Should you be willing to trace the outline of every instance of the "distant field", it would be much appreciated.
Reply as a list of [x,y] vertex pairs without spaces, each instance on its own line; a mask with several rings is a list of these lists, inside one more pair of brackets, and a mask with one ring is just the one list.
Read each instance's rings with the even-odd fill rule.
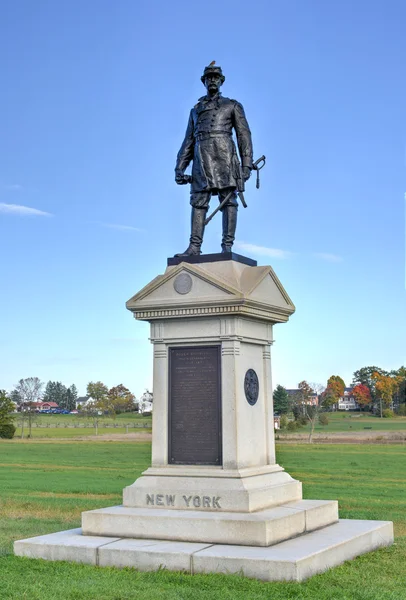
[[[37,439],[42,438],[62,438],[85,437],[95,434],[95,428],[93,420],[82,415],[57,415],[38,414],[35,418],[32,428],[32,437]],[[117,418],[107,417],[100,417],[98,425],[98,434],[124,434],[128,432],[145,431],[150,431],[152,422],[151,416],[143,416],[136,413],[126,413],[115,416]],[[21,437],[21,428],[19,425],[20,420],[17,415],[15,421],[17,427],[15,438]],[[27,437],[28,433],[27,423],[25,421],[24,430],[24,437]]]
[[[329,425],[323,426],[317,423],[315,429],[315,433],[352,432],[368,430],[377,431],[406,431],[406,417],[397,417],[390,419],[377,417],[366,413],[336,412],[334,413],[327,413],[329,421]],[[303,427],[297,432],[305,432],[309,427]],[[284,432],[280,432],[282,436]]]
[[262,583],[239,576],[205,575],[188,575],[163,571],[155,573],[140,573],[131,569],[120,570],[65,563],[52,563],[15,557],[11,553],[13,540],[79,526],[81,511],[121,503],[123,487],[132,483],[150,463],[150,443],[32,441],[0,441],[0,596],[2,600],[21,598],[32,600],[157,600],[398,600],[406,600],[406,450],[404,446],[339,445],[320,446],[285,444],[277,446],[277,460],[292,475],[304,482],[304,498],[339,499],[340,517],[393,520],[395,524],[396,544],[356,559],[304,583]]

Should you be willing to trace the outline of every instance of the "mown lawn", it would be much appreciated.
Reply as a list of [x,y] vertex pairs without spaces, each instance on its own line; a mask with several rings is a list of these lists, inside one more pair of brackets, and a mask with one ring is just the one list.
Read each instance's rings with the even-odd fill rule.
[[277,448],[279,463],[304,483],[304,498],[339,499],[341,517],[391,520],[395,522],[396,544],[357,559],[300,584],[282,583],[262,583],[238,576],[198,575],[193,576],[163,571],[156,573],[140,573],[131,569],[121,570],[17,558],[11,554],[13,540],[79,526],[81,511],[120,503],[122,488],[134,481],[149,464],[150,445],[141,443],[101,442],[61,442],[49,440],[28,442],[0,441],[0,599],[49,600],[53,599],[152,600],[159,598],[178,600],[251,599],[255,600],[286,599],[395,600],[406,599],[406,450],[405,446],[333,445],[326,446],[282,445]]
[[[353,412],[345,412],[341,411],[333,413],[327,413],[329,421],[328,425],[321,425],[317,423],[315,429],[315,433],[325,433],[344,432],[348,433],[362,431],[402,432],[406,433],[406,417],[382,418],[367,413]],[[297,429],[297,433],[306,433],[308,426]],[[281,431],[277,433],[283,436],[283,434],[292,432]]]

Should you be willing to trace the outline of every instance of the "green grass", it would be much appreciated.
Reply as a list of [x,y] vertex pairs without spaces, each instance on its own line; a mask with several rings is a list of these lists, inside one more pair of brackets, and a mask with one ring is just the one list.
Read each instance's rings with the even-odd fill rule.
[[[60,438],[75,438],[95,435],[96,431],[92,419],[82,415],[56,415],[38,414],[35,418],[32,427],[32,437],[37,439]],[[100,418],[98,425],[98,434],[123,434],[127,433],[127,424],[129,433],[138,432],[150,432],[151,428],[152,420],[150,416],[143,416],[136,413],[125,413],[117,415],[115,419],[107,416]],[[16,414],[15,423],[16,428],[15,438],[21,437],[20,418]],[[24,437],[26,438],[28,434],[28,427],[25,421],[24,430]]]
[[10,554],[13,540],[79,526],[81,511],[121,503],[122,488],[134,481],[149,464],[150,445],[146,443],[32,441],[0,441],[0,599],[58,600],[89,599],[112,600],[153,600],[161,598],[177,600],[251,599],[256,600],[308,599],[317,600],[406,600],[406,447],[401,445],[385,446],[359,445],[280,445],[277,449],[278,462],[304,483],[304,498],[339,499],[341,517],[391,520],[395,522],[396,544],[356,559],[302,584],[257,582],[240,576],[207,575],[203,576],[168,572],[140,573],[131,569],[120,570],[19,558]]
[[[329,425],[323,426],[317,423],[315,429],[315,433],[323,433],[344,432],[348,433],[362,431],[367,427],[369,431],[406,432],[406,417],[396,417],[391,419],[378,417],[367,413],[353,412],[341,412],[328,413]],[[306,433],[309,427],[304,427],[297,430],[298,433]],[[282,435],[289,432],[277,432]]]
[[[96,429],[90,426],[77,428],[67,427],[62,426],[45,428],[37,428],[34,426],[31,433],[33,439],[39,439],[78,438],[96,435]],[[118,427],[116,428],[99,426],[97,435],[112,434],[143,433],[151,433],[151,424],[145,423],[146,427],[129,428],[127,433],[126,427]],[[14,439],[17,439],[21,437],[21,428],[17,427]],[[24,438],[27,438],[28,434],[28,428],[25,426],[24,433]]]

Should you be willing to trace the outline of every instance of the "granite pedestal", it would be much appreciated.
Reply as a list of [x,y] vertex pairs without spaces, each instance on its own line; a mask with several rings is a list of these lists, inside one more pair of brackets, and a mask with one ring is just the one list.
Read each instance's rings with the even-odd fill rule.
[[393,542],[393,530],[390,522],[358,521],[339,521],[337,501],[303,500],[301,483],[290,476],[275,460],[271,371],[271,349],[274,325],[285,322],[296,309],[270,266],[257,267],[255,261],[231,254],[168,260],[168,268],[126,303],[136,319],[150,321],[154,354],[154,396],[151,467],[123,491],[123,505],[82,513],[82,529],[15,542],[15,554],[57,560],[63,559],[102,565],[130,566],[149,571],[160,567],[191,572],[242,572],[249,576],[267,580],[300,580],[362,553]]

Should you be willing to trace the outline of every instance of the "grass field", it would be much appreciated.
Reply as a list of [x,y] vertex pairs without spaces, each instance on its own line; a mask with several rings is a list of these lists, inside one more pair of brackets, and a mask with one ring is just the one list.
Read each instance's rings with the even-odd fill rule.
[[58,599],[145,600],[165,599],[178,600],[250,599],[255,600],[309,599],[316,600],[406,600],[406,450],[405,446],[335,445],[324,446],[282,445],[277,447],[278,461],[290,473],[304,482],[304,498],[339,499],[340,517],[393,520],[395,524],[396,545],[356,559],[302,584],[281,583],[270,584],[249,580],[241,576],[199,575],[192,576],[162,571],[155,573],[140,573],[130,569],[120,570],[63,563],[52,563],[15,557],[11,553],[13,540],[80,526],[80,514],[83,510],[119,504],[123,487],[133,482],[149,464],[150,445],[145,443],[97,442],[60,442],[56,440],[0,441],[0,599],[54,600]]
[[[383,419],[363,413],[347,413],[328,413],[329,422],[327,426],[316,425],[315,434],[371,432],[402,432],[406,434],[406,417],[397,417],[393,419]],[[92,420],[81,415],[39,415],[33,425],[32,432],[32,437],[37,439],[89,437],[95,434],[95,429]],[[129,432],[151,432],[152,417],[148,416],[144,417],[135,413],[125,413],[118,416],[114,419],[105,416],[99,420],[98,435],[115,434],[125,434]],[[285,430],[277,432],[281,439],[285,436],[289,436],[293,434]],[[306,426],[299,429],[294,433],[305,434],[310,427]],[[21,437],[21,429],[17,426],[15,438]],[[25,427],[25,438],[28,433],[27,425]],[[18,425],[18,417],[15,424]]]
[[[348,433],[362,431],[366,430],[376,432],[406,432],[406,417],[396,417],[391,419],[374,416],[368,413],[352,412],[341,412],[327,413],[329,421],[328,425],[323,426],[317,423],[315,427],[315,433],[335,433],[344,432]],[[297,429],[298,433],[304,433],[310,428],[308,426]],[[289,434],[290,432],[280,430],[279,435]]]
[[[92,419],[82,415],[56,415],[38,414],[35,418],[32,428],[32,438],[71,438],[84,437],[95,435],[96,430]],[[136,413],[126,413],[115,416],[114,420],[112,417],[100,417],[98,424],[98,435],[109,434],[124,434],[128,432],[151,431],[152,420],[151,416],[143,416]],[[17,438],[21,437],[21,429],[18,416],[17,414],[15,421],[16,430],[15,437]],[[24,437],[28,437],[28,429],[26,421],[24,427]]]

